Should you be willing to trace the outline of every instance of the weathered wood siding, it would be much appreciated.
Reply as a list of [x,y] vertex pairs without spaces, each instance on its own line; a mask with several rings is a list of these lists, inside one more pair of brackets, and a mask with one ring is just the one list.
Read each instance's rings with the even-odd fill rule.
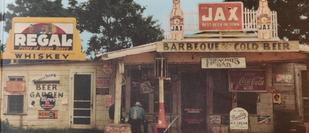
[[[109,79],[109,75],[103,75],[105,74],[103,70],[104,65],[100,63],[83,62],[85,63],[71,63],[47,64],[25,65],[11,65],[2,67],[1,78],[1,95],[3,99],[2,101],[0,96],[1,104],[1,120],[8,120],[10,124],[16,126],[36,128],[69,128],[74,127],[79,128],[78,126],[74,126],[72,123],[73,98],[74,90],[73,86],[74,80],[73,82],[74,73],[87,73],[92,72],[93,77],[92,80],[94,80],[91,90],[92,94],[93,109],[92,112],[92,123],[88,128],[96,128],[103,129],[105,124],[109,123],[108,112],[108,107],[111,102],[111,98],[109,90],[109,86],[104,88],[97,86],[97,82],[102,82],[102,77]],[[26,84],[26,91],[22,93],[24,96],[24,113],[16,115],[7,114],[7,95],[15,94],[6,91],[3,89],[6,85],[9,76],[23,76]],[[57,119],[39,119],[38,110],[45,110],[40,107],[40,96],[45,92],[51,92],[56,95],[56,102],[55,107],[51,109],[57,111]],[[35,85],[33,81],[40,79],[49,79],[59,81],[59,83],[55,89],[48,88],[39,88]],[[30,104],[34,102],[34,106]],[[47,75],[52,75],[50,77]]]

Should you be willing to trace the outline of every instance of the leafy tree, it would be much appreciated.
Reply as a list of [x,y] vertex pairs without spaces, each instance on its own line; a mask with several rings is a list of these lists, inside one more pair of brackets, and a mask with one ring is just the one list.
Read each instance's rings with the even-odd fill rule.
[[[278,15],[278,30],[280,38],[287,38],[290,40],[298,40],[302,43],[306,43],[309,44],[309,1],[307,0],[268,0],[269,5],[271,9],[277,11]],[[250,9],[254,8],[257,9],[259,0],[240,0],[244,2],[245,7],[249,8]],[[240,1],[238,0],[225,0],[228,1]]]
[[[73,16],[73,14],[68,9],[63,7],[62,0],[52,0],[54,1],[48,0],[15,0],[15,4],[9,4],[7,7],[9,11],[5,14],[6,25],[5,30],[8,31],[11,27],[11,22],[12,18],[17,16],[20,17],[60,17]],[[68,0],[70,1],[72,0]]]
[[162,31],[153,19],[152,17],[144,17],[143,12],[145,8],[136,3],[132,0],[90,0],[90,1],[83,3],[79,6],[75,8],[76,14],[78,14],[79,25],[81,29],[94,33],[89,42],[89,47],[87,51],[88,54],[93,53],[99,53],[121,49],[152,42],[163,39]]
[[82,3],[78,3],[77,0],[69,0],[67,9],[62,6],[62,0],[15,0],[15,4],[9,4],[8,7],[9,11],[6,14],[6,31],[10,30],[12,17],[18,16],[45,17],[47,16],[54,17],[76,16],[78,20],[78,28],[82,31],[89,31],[92,35],[89,41],[89,46],[87,50],[87,54],[99,53],[126,48],[151,42],[163,39],[162,31],[157,23],[151,16],[145,17],[142,15],[145,8],[136,3],[132,0],[90,0]]
[[0,22],[3,21],[4,21],[4,13],[0,13]]

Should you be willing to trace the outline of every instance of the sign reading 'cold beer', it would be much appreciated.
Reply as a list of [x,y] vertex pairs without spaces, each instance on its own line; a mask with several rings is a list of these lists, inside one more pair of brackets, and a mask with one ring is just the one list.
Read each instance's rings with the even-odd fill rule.
[[242,30],[243,16],[243,6],[241,2],[225,2],[223,3],[215,3],[199,4],[199,30],[204,31],[204,30],[213,31],[217,31],[238,30]]
[[208,42],[202,41],[174,41],[176,42],[171,41],[172,42],[168,41],[162,43],[157,46],[157,51],[160,52],[289,52],[298,51],[299,49],[299,45],[290,43],[290,42],[281,41],[263,42],[247,42],[216,42],[206,41]]
[[80,35],[79,31],[76,28],[76,18],[59,18],[37,17],[18,17],[13,19],[12,26],[12,30],[10,30],[9,37],[3,57],[5,59],[42,60],[85,60],[85,57],[81,50]]

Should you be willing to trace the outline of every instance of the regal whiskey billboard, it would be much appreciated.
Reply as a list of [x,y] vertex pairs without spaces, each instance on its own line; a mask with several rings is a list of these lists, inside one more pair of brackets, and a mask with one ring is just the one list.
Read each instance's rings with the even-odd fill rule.
[[18,59],[41,60],[85,60],[85,56],[81,51],[80,34],[76,27],[76,18],[58,18],[36,17],[19,17],[13,19],[12,28],[9,34],[9,38],[7,43],[7,47],[3,55],[3,59]]

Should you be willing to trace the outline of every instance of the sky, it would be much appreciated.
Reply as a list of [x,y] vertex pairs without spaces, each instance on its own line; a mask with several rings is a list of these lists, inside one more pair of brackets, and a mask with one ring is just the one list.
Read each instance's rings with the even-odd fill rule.
[[[169,19],[169,15],[172,8],[172,0],[133,0],[146,8],[144,14],[144,15],[149,16],[153,16],[154,19],[157,20],[163,30],[168,29]],[[224,0],[181,0],[181,6],[185,15],[185,23],[196,23],[197,19],[195,18],[193,19],[189,18],[193,16],[192,14],[198,13],[197,12],[197,8],[199,3],[200,3],[220,2]],[[6,5],[10,3],[14,3],[12,2],[16,0],[0,0],[0,11],[3,12],[6,10]],[[3,23],[0,23],[0,38],[1,42],[7,38],[7,34],[2,32],[4,31],[3,27]],[[90,38],[90,34],[84,33],[82,33],[81,37],[83,38],[82,42],[83,44],[87,43],[87,39]],[[66,0],[64,0],[64,5],[66,5]],[[190,27],[188,28],[195,29],[195,27],[194,27]],[[86,1],[84,0],[78,0],[81,1]]]
[[[172,0],[136,0],[134,1],[146,7],[146,9],[144,13],[148,16],[150,15],[154,17],[154,19],[156,19],[163,29],[166,29],[168,25],[170,12],[172,8]],[[220,2],[224,0],[181,0],[181,6],[185,16],[187,16],[193,13],[197,13],[198,8],[198,4],[201,3]]]

